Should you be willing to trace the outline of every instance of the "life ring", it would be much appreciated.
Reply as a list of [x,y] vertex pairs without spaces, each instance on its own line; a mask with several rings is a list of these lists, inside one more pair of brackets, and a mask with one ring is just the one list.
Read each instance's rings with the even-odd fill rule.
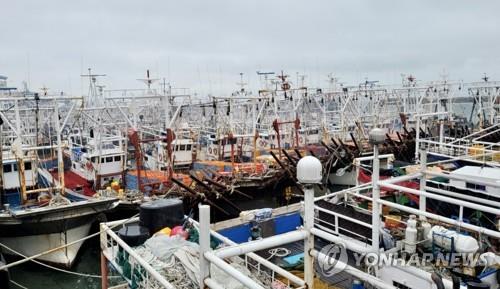
[[213,154],[216,155],[217,155],[217,149],[213,149]]
[[94,168],[92,162],[88,161],[87,163],[86,161],[86,166],[87,170],[92,171]]
[[159,162],[163,162],[163,154],[159,154]]
[[259,144],[261,147],[265,147],[265,143],[262,139],[261,141],[260,139]]
[[212,154],[213,150],[212,151],[212,147],[209,147],[208,152],[209,150],[209,154]]
[[303,143],[303,139],[304,140],[302,136],[300,136],[299,139],[299,144]]

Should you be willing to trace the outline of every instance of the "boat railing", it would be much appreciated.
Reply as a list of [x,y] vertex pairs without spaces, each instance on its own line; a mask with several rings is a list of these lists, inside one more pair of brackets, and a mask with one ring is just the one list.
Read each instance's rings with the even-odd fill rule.
[[[496,188],[500,188],[500,184],[473,179],[468,179],[464,177],[424,170],[425,171],[378,181],[377,184],[382,190],[392,190],[417,196],[421,200],[418,208],[403,205],[382,199],[376,201],[379,206],[386,206],[406,213],[424,217],[453,226],[497,238],[500,238],[500,232],[477,225],[468,223],[464,216],[464,210],[469,209],[496,216],[500,215],[500,203],[489,200],[480,202],[480,198],[466,195],[443,189],[426,186],[424,186],[425,190],[415,189],[403,186],[401,182],[412,180],[423,179],[427,177],[439,177],[447,179],[453,179],[469,181],[476,184]],[[321,212],[330,214],[335,217],[335,224],[339,224],[338,221],[343,219],[361,226],[368,228],[372,228],[372,224],[364,222],[318,206],[318,202],[322,200],[342,200],[346,201],[350,197],[364,199],[373,204],[373,198],[365,192],[372,192],[373,186],[369,183],[362,186],[347,189],[325,195],[315,199],[316,204],[315,209]],[[458,216],[453,217],[449,216],[444,216],[426,211],[426,199],[431,199],[439,201],[444,204],[448,204],[458,207]],[[343,235],[341,229],[333,225],[334,230],[329,232],[338,235]]]
[[339,221],[342,220],[348,221],[355,224],[360,226],[365,227],[371,230],[373,228],[371,223],[364,222],[346,215],[323,208],[319,206],[315,206],[316,211],[325,213],[330,215],[334,217],[334,223],[326,221],[322,218],[315,218],[315,227],[338,236],[341,235],[348,235],[353,236],[357,239],[362,239],[366,244],[371,243],[371,238],[368,238],[354,231],[349,229],[349,227],[344,227],[340,225]]
[[500,161],[500,144],[496,143],[489,143],[485,142],[481,143],[473,143],[469,142],[465,144],[457,143],[450,143],[435,141],[433,140],[423,139],[419,140],[420,146],[430,152],[444,155],[454,157],[462,157],[466,159],[470,159],[482,161]]
[[[175,289],[175,287],[169,282],[143,258],[114,232],[111,228],[116,225],[114,221],[109,223],[101,223],[100,226],[101,232],[100,236],[101,254],[101,266],[106,266],[106,261],[108,261],[112,266],[126,281],[130,288],[157,288],[159,284],[163,288]],[[139,218],[133,218],[126,223],[137,222]],[[103,279],[108,277],[103,275]],[[103,268],[100,269],[105,272],[108,270],[102,270]]]
[[[265,279],[267,284],[272,284],[274,288],[303,288],[304,284],[303,280],[280,267],[275,265],[266,259],[254,253],[249,253],[244,255],[244,259],[245,267],[258,277],[260,281]],[[226,246],[234,246],[236,243],[224,236],[213,230],[209,230],[212,237],[220,241]],[[192,219],[191,223],[199,230],[199,223]]]
[[[382,180],[377,182],[378,186],[383,189],[389,189],[416,196],[419,198],[419,207],[418,209],[381,199],[377,201],[378,204],[402,211],[409,214],[413,214],[435,220],[453,226],[496,238],[500,238],[500,232],[477,225],[466,222],[464,218],[464,209],[469,209],[498,216],[500,213],[500,203],[490,201],[488,205],[473,202],[475,197],[466,195],[443,189],[434,188],[424,185],[425,190],[409,188],[399,184],[404,180],[418,179],[425,180],[428,176],[433,177],[440,177],[448,180],[453,179],[462,180],[476,184],[491,187],[500,188],[500,184],[473,179],[474,180],[461,176],[457,176],[425,170],[418,173]],[[432,199],[444,203],[458,207],[458,216],[454,218],[433,213],[427,211],[426,202],[427,199]]]
[[[130,288],[175,288],[175,286],[171,283],[143,257],[134,249],[125,243],[112,229],[118,225],[137,222],[139,218],[134,218],[124,223],[121,221],[101,223],[101,234],[100,239],[102,254],[102,263],[105,264],[107,260],[117,272],[123,277]],[[264,258],[254,253],[247,253],[244,258],[236,257],[241,262],[252,275],[256,279],[275,288],[304,288],[304,281],[300,278],[283,269]],[[225,246],[232,246],[237,244],[226,237],[212,230],[211,231],[211,236],[220,241]],[[190,219],[195,228],[199,229],[199,224],[197,221]]]

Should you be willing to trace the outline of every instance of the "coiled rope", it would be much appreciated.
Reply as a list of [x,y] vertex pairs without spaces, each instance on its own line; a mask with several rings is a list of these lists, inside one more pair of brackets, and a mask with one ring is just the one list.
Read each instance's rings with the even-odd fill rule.
[[277,248],[271,249],[267,252],[270,254],[272,254],[266,259],[268,260],[276,256],[277,257],[283,257],[288,256],[291,252],[290,250],[286,248],[280,247],[281,248]]

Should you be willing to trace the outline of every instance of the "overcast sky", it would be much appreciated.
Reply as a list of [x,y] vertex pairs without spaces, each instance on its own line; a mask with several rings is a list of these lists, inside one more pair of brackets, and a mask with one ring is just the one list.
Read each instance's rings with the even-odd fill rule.
[[153,77],[165,78],[177,87],[189,87],[201,94],[229,93],[236,88],[240,72],[245,72],[245,79],[254,90],[259,85],[256,71],[285,71],[295,81],[297,73],[308,75],[306,81],[311,86],[327,86],[327,74],[332,73],[345,83],[356,84],[368,78],[386,83],[399,83],[401,73],[411,73],[421,80],[438,80],[444,71],[452,79],[476,81],[485,73],[500,81],[500,0],[402,1],[347,0],[343,1],[272,1],[203,0],[153,1],[89,1],[15,0],[0,3],[0,74],[8,76],[10,85],[21,87],[22,80],[28,81],[33,91],[45,85],[51,89],[78,94],[82,92],[82,82],[79,75],[90,66],[94,72],[108,75],[100,81],[110,89],[144,87],[135,79],[144,77],[146,69],[150,69]]

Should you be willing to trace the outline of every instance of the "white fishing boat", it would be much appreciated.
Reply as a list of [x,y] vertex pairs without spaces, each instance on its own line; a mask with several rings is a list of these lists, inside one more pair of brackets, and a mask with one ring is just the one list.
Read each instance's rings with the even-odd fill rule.
[[[117,199],[105,197],[95,198],[85,198],[65,193],[63,174],[57,176],[57,185],[42,184],[39,170],[47,160],[42,158],[42,150],[57,150],[57,171],[64,171],[63,158],[63,145],[61,139],[61,129],[64,125],[59,118],[59,105],[63,102],[78,99],[64,96],[40,96],[34,93],[10,91],[8,95],[0,97],[2,105],[12,105],[13,110],[1,114],[0,134],[1,168],[0,241],[4,254],[21,257],[37,255],[39,260],[67,267],[72,265],[83,242],[83,238],[88,235],[92,224],[106,212],[117,205]],[[45,127],[56,136],[46,145],[40,145],[37,133],[40,127]]]

